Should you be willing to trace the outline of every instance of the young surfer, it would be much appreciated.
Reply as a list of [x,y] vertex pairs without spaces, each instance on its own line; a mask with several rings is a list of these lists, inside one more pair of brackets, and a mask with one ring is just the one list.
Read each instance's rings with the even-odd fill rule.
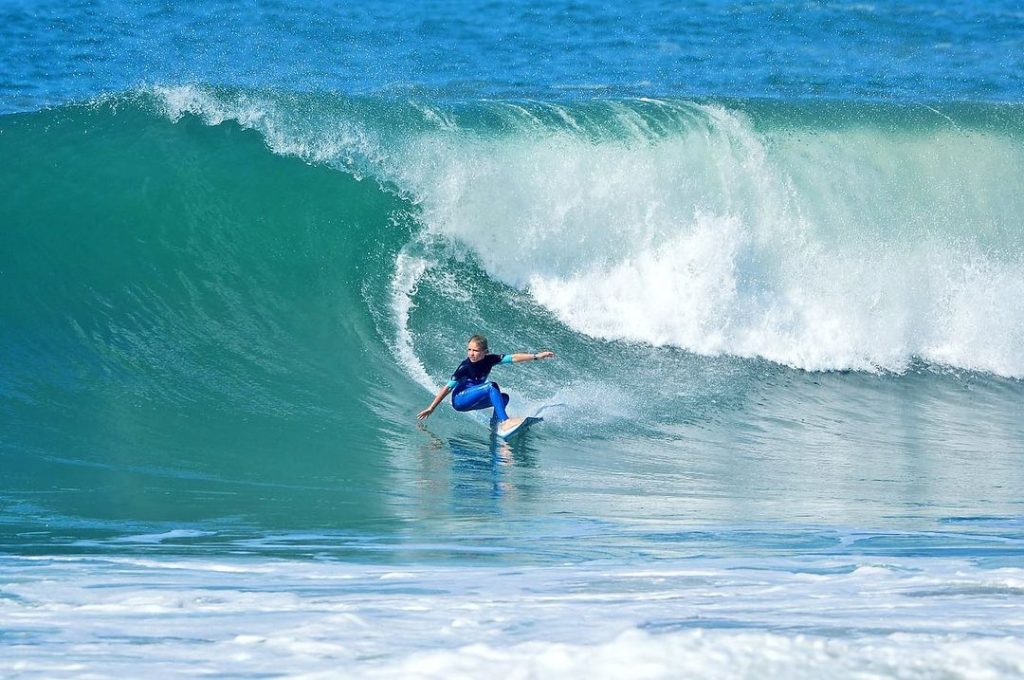
[[448,394],[452,393],[452,406],[458,411],[467,411],[486,408],[493,408],[495,418],[499,421],[497,430],[499,435],[515,428],[524,418],[509,418],[505,409],[510,397],[501,392],[497,383],[486,381],[490,371],[495,365],[554,358],[554,353],[550,351],[535,353],[519,353],[499,355],[487,353],[488,348],[487,339],[480,335],[474,335],[469,340],[467,346],[467,358],[460,364],[447,384],[440,389],[430,405],[418,414],[417,419],[424,419],[431,415],[436,408]]

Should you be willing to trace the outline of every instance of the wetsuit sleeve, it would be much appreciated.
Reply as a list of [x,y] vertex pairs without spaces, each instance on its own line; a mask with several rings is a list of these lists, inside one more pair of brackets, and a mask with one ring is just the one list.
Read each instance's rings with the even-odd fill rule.
[[496,363],[505,364],[509,364],[513,363],[513,356],[510,354],[504,354],[500,356],[500,360]]
[[465,361],[458,366],[448,382],[447,386],[450,390],[459,384],[459,382],[465,378]]

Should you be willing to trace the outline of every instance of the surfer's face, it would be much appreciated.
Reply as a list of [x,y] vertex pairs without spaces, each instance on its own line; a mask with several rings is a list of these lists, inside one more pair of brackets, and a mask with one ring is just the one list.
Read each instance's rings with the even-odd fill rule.
[[474,363],[482,359],[486,353],[486,348],[481,347],[478,343],[469,343],[467,347],[467,355],[470,361]]

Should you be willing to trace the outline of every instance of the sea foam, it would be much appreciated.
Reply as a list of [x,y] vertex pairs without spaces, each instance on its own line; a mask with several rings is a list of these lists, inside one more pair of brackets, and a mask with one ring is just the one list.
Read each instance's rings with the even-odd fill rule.
[[678,347],[703,354],[759,357],[806,370],[903,371],[915,360],[1018,377],[1024,373],[1024,242],[1017,216],[1024,207],[1019,196],[1006,190],[1008,177],[1022,177],[1024,148],[1007,136],[928,129],[894,134],[884,130],[810,131],[762,131],[745,115],[715,106],[681,105],[676,127],[653,127],[640,112],[624,105],[616,129],[629,131],[605,140],[524,120],[514,134],[487,137],[474,132],[423,137],[400,151],[399,182],[419,198],[426,229],[469,246],[493,277],[528,292],[573,330],[598,338]]
[[110,676],[146,665],[158,678],[197,672],[246,676],[274,673],[297,677],[337,677],[373,678],[576,677],[710,678],[987,677],[1018,677],[1024,670],[1020,617],[1014,615],[1019,590],[1007,590],[1007,582],[1020,584],[1020,569],[982,569],[965,562],[906,558],[848,564],[835,558],[803,558],[798,561],[666,561],[643,568],[612,563],[510,568],[414,566],[395,571],[394,567],[252,558],[83,557],[7,558],[0,562],[0,608],[5,649],[0,668],[5,677],[63,674]]

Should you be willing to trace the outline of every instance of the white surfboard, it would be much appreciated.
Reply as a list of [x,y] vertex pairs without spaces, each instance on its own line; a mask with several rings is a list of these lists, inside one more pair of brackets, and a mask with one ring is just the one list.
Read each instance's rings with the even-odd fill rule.
[[530,416],[528,417],[518,417],[510,418],[497,426],[495,430],[497,436],[505,440],[522,433],[529,429],[532,425],[544,420],[539,417]]

